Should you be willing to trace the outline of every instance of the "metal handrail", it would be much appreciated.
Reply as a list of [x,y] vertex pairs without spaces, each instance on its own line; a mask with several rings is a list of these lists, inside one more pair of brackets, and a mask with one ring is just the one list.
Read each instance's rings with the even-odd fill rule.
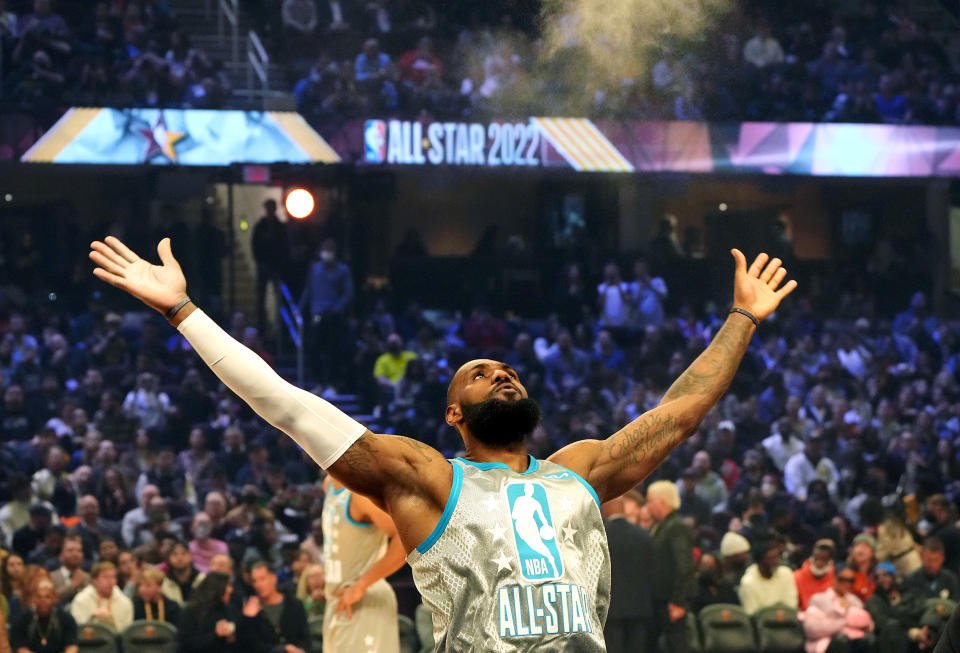
[[260,38],[254,30],[250,30],[247,39],[247,58],[249,64],[247,70],[247,88],[252,96],[254,88],[254,74],[258,78],[262,87],[264,104],[266,104],[266,97],[269,91],[269,68],[270,58],[264,47]]
[[218,36],[221,41],[224,39],[224,30],[225,22],[229,24],[230,28],[231,46],[231,54],[232,62],[235,69],[239,64],[240,60],[239,49],[239,0],[219,0],[218,5],[218,16],[217,20],[218,28]]
[[297,303],[293,301],[292,296],[286,283],[280,282],[278,286],[283,304],[278,311],[287,328],[289,336],[297,351],[297,382],[301,387],[304,382],[305,363],[304,358],[304,326],[302,316]]

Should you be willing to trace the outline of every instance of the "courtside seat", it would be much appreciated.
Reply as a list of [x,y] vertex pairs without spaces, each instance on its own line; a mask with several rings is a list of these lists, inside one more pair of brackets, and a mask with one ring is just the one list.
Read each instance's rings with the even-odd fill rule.
[[119,635],[113,629],[101,624],[92,622],[87,624],[78,625],[78,639],[77,641],[80,653],[119,653]]
[[121,632],[120,636],[124,653],[178,653],[177,628],[168,622],[151,620],[137,620]]
[[754,634],[753,626],[749,617],[740,605],[720,603],[707,606],[701,610],[699,617],[700,627],[703,639],[703,653],[756,653],[757,649]]
[[763,608],[753,615],[753,620],[756,631],[758,648],[763,653],[802,653],[805,645],[805,637],[801,623],[798,618],[796,610],[785,605],[776,605]]

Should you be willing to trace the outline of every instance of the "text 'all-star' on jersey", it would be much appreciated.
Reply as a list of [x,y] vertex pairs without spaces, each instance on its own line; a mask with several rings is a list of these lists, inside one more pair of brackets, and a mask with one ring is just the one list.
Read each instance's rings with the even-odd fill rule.
[[417,586],[433,616],[436,651],[473,652],[565,651],[587,653],[604,651],[603,628],[609,604],[610,564],[605,531],[596,493],[580,476],[562,466],[530,457],[528,471],[518,474],[502,463],[476,463],[460,458],[453,460],[453,483],[447,504],[435,531],[407,557]]

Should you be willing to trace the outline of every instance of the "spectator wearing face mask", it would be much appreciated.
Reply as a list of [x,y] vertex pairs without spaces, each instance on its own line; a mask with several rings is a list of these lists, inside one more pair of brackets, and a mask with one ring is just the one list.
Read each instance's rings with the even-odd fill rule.
[[833,586],[833,558],[836,553],[836,547],[832,540],[824,539],[816,542],[813,546],[813,553],[808,560],[804,561],[803,566],[793,572],[793,578],[797,585],[797,594],[800,604],[800,610],[806,610],[812,596],[821,592],[825,592]]
[[228,548],[225,542],[212,537],[212,522],[210,516],[205,512],[199,512],[194,518],[192,524],[192,531],[194,539],[189,542],[189,550],[192,556],[194,567],[202,573],[209,572],[210,562],[215,555],[228,553]]

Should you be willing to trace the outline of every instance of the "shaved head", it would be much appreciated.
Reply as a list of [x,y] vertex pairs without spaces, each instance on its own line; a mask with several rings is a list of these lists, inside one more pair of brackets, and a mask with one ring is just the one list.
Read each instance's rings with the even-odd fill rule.
[[488,368],[502,369],[511,373],[516,376],[516,371],[508,365],[499,361],[488,359],[474,359],[462,365],[456,372],[448,385],[447,400],[448,405],[459,402],[459,394],[462,389],[470,381],[470,372],[481,372]]

